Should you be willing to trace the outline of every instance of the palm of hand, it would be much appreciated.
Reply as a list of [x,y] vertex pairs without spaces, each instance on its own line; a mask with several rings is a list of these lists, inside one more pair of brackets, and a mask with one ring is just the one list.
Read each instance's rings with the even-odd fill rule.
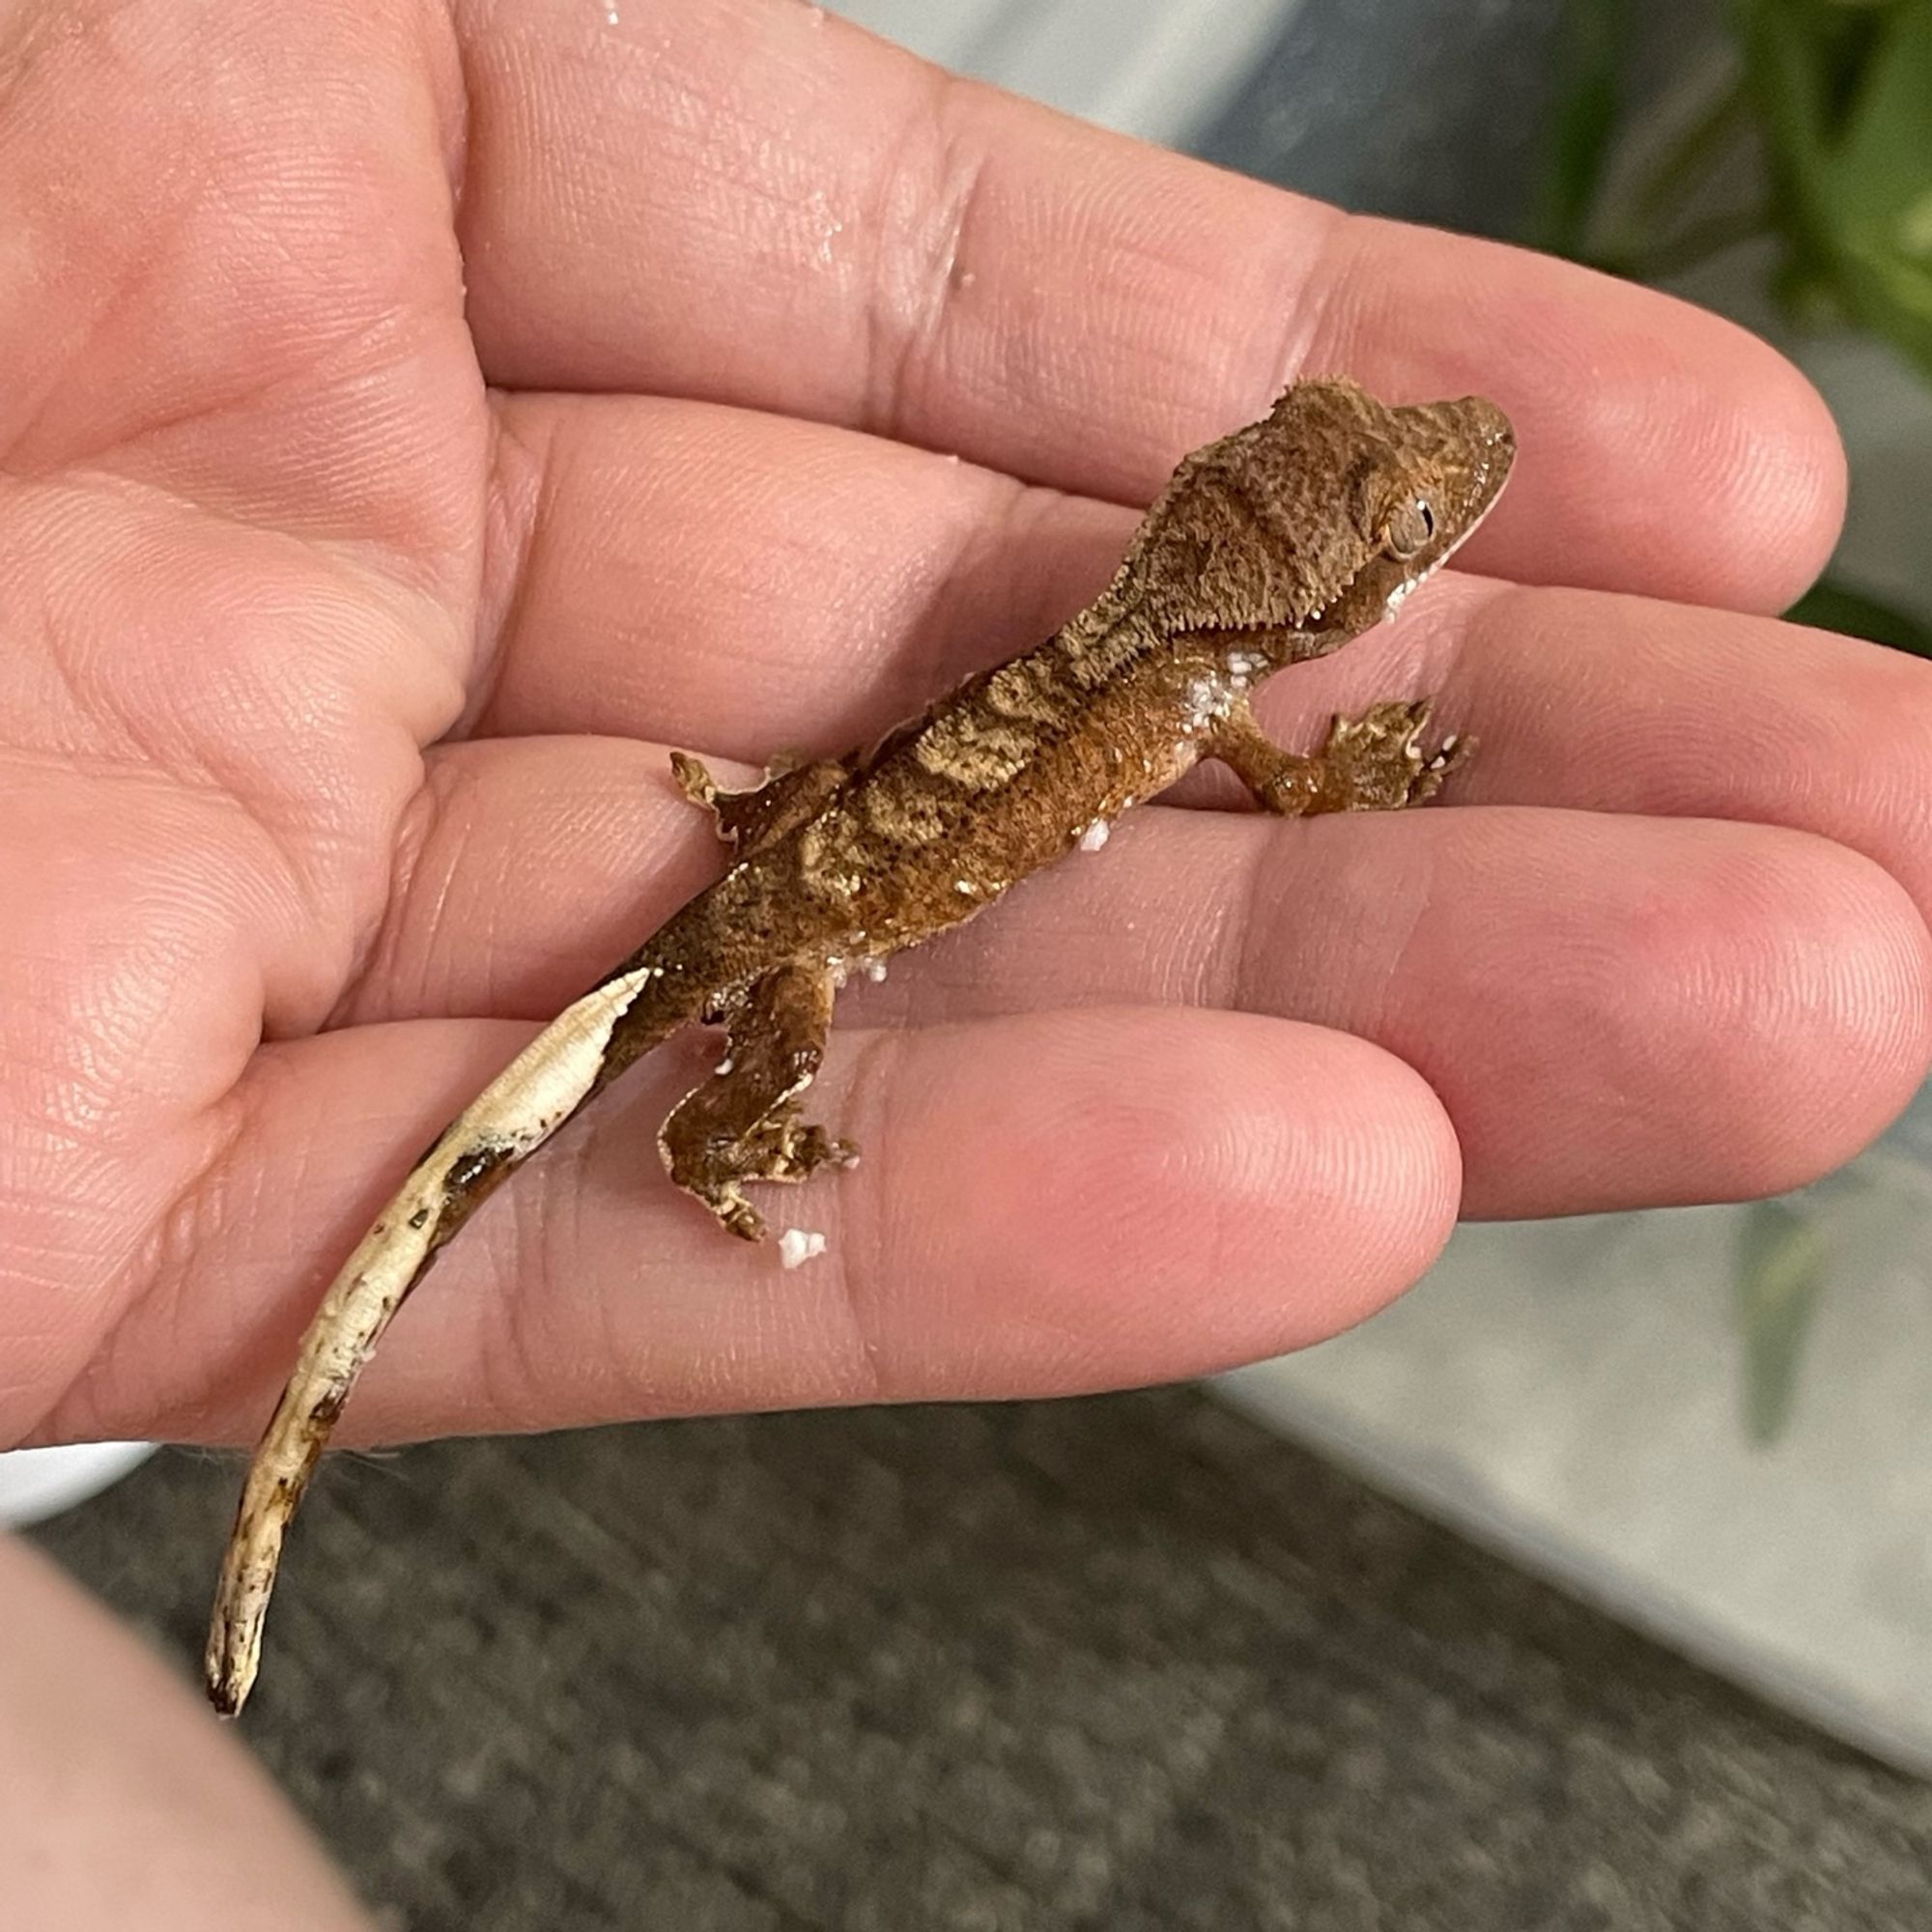
[[[1101,259],[1049,322],[1012,305],[1055,270],[982,173],[971,185],[982,270],[960,269],[971,221],[893,208],[874,128],[917,71],[784,9],[722,5],[588,66],[599,23],[533,5],[515,23],[320,9],[266,41],[131,8],[23,31],[0,149],[20,252],[0,277],[10,384],[0,418],[0,1435],[246,1433],[328,1267],[411,1153],[545,1014],[708,874],[708,835],[662,780],[667,742],[750,758],[792,739],[841,744],[1043,632],[1109,564],[1133,518],[1098,499],[1146,490],[1167,457],[1255,409],[1286,370],[1209,346],[1193,385],[1081,443],[1114,404],[1078,386],[1083,328],[1132,287],[1149,367],[1162,294]],[[1392,825],[1301,828],[1163,807],[1097,861],[940,948],[868,1016],[938,1024],[859,1033],[825,1107],[873,1156],[830,1204],[837,1261],[782,1281],[679,1206],[652,1177],[653,1087],[523,1178],[399,1333],[359,1421],[368,1434],[542,1423],[721,1404],[1067,1388],[1195,1370],[1324,1333],[1426,1265],[1463,1183],[1484,1211],[1548,1211],[1786,1185],[1852,1149],[1904,1099],[1927,1055],[1924,674],[1822,639],[1773,644],[1760,619],[1462,582],[1359,668],[1337,661],[1284,704],[1435,686],[1487,740],[1474,807]],[[1730,411],[1783,442],[1782,511],[1739,508],[1749,541],[1670,547],[1669,450],[1632,473],[1463,358],[1376,338],[1374,318],[1308,346],[1310,366],[1431,365],[1410,391],[1496,386],[1523,428],[1525,506],[1488,540],[1491,567],[1747,603],[1829,534],[1832,464],[1808,402],[1763,359],[1677,436],[1696,447]],[[1205,262],[1232,279],[1260,208],[1291,233],[1299,206],[963,96],[946,152],[1072,142],[1202,212]],[[825,186],[790,193],[678,145],[675,101],[727,96],[779,119],[777,71],[822,101]],[[868,217],[882,240],[953,222],[951,251],[913,250],[948,317],[841,250]],[[1514,273],[1583,335],[1616,327],[1554,270]],[[89,121],[106,74],[133,73],[146,104],[107,140]],[[635,233],[583,241],[575,210],[616,199]],[[869,330],[879,380],[841,382],[835,352]],[[714,139],[746,174],[770,147],[729,126]],[[976,389],[973,346],[1030,344]],[[1685,355],[1708,374],[1737,353],[1714,327]],[[1029,494],[999,469],[1089,495]]]
[[[288,1125],[327,1088],[345,1099],[378,1072],[376,1056],[310,1072],[299,1048],[351,995],[382,922],[424,774],[418,748],[455,721],[474,667],[492,444],[484,389],[464,320],[449,191],[413,114],[389,142],[346,144],[321,102],[281,121],[300,63],[229,90],[166,58],[154,23],[132,14],[14,49],[27,93],[7,128],[14,200],[44,273],[14,278],[6,319],[13,365],[0,542],[6,555],[5,862],[13,911],[0,959],[0,1128],[6,1167],[0,1330],[15,1373],[0,1407],[0,1431],[138,1426],[154,1410],[194,1416],[237,1307],[207,1299],[206,1244],[238,1214],[267,1208],[278,1183],[248,1151],[265,1126],[289,1156]],[[73,164],[104,144],[81,123],[108,72],[125,61],[160,99],[185,86],[195,98],[134,116],[92,171]],[[338,100],[338,120],[383,102]]]

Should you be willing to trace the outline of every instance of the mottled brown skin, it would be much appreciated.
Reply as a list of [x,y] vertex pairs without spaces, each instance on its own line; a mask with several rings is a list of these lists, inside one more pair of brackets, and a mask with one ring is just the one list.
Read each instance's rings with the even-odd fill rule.
[[711,810],[737,861],[532,1042],[427,1151],[329,1289],[250,1470],[216,1600],[207,1660],[212,1699],[232,1714],[248,1692],[284,1533],[334,1421],[388,1321],[474,1208],[552,1133],[640,1055],[688,1023],[723,1023],[727,1044],[719,1068],[673,1108],[659,1140],[671,1179],[747,1240],[766,1232],[744,1188],[850,1162],[856,1150],[800,1117],[843,977],[960,923],[1210,756],[1228,763],[1264,810],[1283,814],[1394,809],[1432,797],[1467,746],[1422,750],[1428,702],[1395,700],[1335,724],[1319,754],[1301,755],[1273,746],[1253,718],[1248,693],[1275,669],[1328,653],[1380,621],[1472,531],[1506,481],[1515,442],[1503,413],[1480,399],[1390,409],[1345,381],[1297,383],[1264,419],[1187,457],[1144,521],[1115,580],[1095,601],[1032,652],[978,676],[866,754],[774,767],[753,791],[720,792],[698,760],[675,753],[674,774],[687,794]]
[[[1427,703],[1378,705],[1360,721],[1338,720],[1319,757],[1279,750],[1255,724],[1246,692],[1276,668],[1328,652],[1390,613],[1388,597],[1420,582],[1475,525],[1502,485],[1514,448],[1507,420],[1483,400],[1389,410],[1348,383],[1291,387],[1266,418],[1187,458],[1145,521],[1112,585],[1035,651],[971,680],[868,754],[775,770],[752,792],[720,793],[697,761],[677,753],[676,772],[689,796],[711,807],[742,860],[625,963],[662,962],[729,1028],[728,1070],[698,1089],[671,1115],[661,1143],[671,1175],[741,1236],[760,1238],[764,1222],[741,1196],[746,1181],[797,1179],[854,1150],[795,1122],[795,1094],[819,1064],[836,979],[972,917],[1031,872],[1067,853],[1087,829],[1167,788],[1202,756],[1227,761],[1264,809],[1284,814],[1398,807],[1431,797],[1464,747],[1429,758],[1418,750]],[[611,1042],[611,1074],[658,1037],[659,1016],[640,1004]]]

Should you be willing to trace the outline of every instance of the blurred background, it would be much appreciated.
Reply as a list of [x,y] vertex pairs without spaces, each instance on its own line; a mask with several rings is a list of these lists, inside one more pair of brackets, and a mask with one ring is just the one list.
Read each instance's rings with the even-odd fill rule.
[[[392,1926],[962,1927],[1890,1927],[1923,1923],[1932,1819],[1932,1106],[1923,1101],[1871,1155],[1804,1195],[1757,1207],[1464,1231],[1422,1290],[1350,1337],[1199,1391],[1055,1405],[744,1419],[430,1449],[337,1465],[310,1508],[278,1606],[278,1663],[250,1716],[254,1742]],[[849,0],[836,11],[960,70],[1345,206],[1520,240],[1682,291],[1776,339],[1826,390],[1852,448],[1853,514],[1829,578],[1799,614],[1926,653],[1932,607],[1932,0]],[[44,1545],[180,1658],[195,1654],[233,1470],[174,1452],[39,1533]]]

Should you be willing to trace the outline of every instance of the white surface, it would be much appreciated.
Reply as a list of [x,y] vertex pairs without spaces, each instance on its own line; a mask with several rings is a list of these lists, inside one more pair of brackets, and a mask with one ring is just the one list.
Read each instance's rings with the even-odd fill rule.
[[1420,1290],[1360,1329],[1316,1350],[1222,1378],[1221,1390],[1239,1405],[1428,1512],[1869,1749],[1921,1773],[1932,1773],[1932,1089],[1880,1151],[1854,1168],[1874,1183],[1834,1182],[1825,1231],[1833,1264],[1802,1356],[1795,1414],[1785,1437],[1767,1451],[1749,1446],[1742,1419],[1742,1358],[1732,1318],[1739,1209],[1716,1208],[1459,1231],[1444,1260]]
[[154,1453],[154,1444],[116,1442],[10,1451],[0,1455],[0,1527],[22,1526],[56,1514],[103,1490],[132,1470]]
[[994,82],[1116,129],[1174,145],[1208,119],[1230,98],[1258,57],[1284,29],[1302,0],[835,0],[834,11],[949,68]]

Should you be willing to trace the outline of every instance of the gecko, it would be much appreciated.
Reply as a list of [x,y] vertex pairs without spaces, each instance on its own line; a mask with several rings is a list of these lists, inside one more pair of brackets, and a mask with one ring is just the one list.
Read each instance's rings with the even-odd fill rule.
[[[326,1292],[249,1467],[219,1580],[205,1660],[210,1699],[224,1716],[238,1714],[258,1673],[262,1631],[287,1530],[340,1412],[392,1317],[478,1206],[562,1125],[643,1054],[690,1024],[724,1028],[724,1057],[666,1118],[658,1147],[671,1181],[747,1242],[768,1234],[745,1189],[850,1165],[858,1150],[803,1116],[802,1098],[821,1064],[836,995],[850,971],[881,974],[887,957],[980,914],[1022,879],[1073,851],[1096,849],[1119,815],[1165,790],[1204,758],[1230,766],[1263,810],[1286,816],[1403,807],[1427,801],[1470,749],[1466,736],[1426,748],[1430,700],[1397,698],[1332,722],[1321,751],[1307,755],[1277,747],[1256,720],[1250,696],[1273,671],[1325,655],[1387,618],[1472,532],[1501,493],[1516,452],[1509,418],[1483,397],[1394,407],[1337,378],[1292,383],[1264,417],[1186,456],[1147,513],[1110,584],[1041,645],[980,674],[864,753],[773,763],[754,788],[723,790],[696,757],[672,753],[675,783],[711,814],[733,863],[534,1037],[420,1156]],[[786,1266],[822,1252],[822,1237],[791,1229],[779,1245]]]

